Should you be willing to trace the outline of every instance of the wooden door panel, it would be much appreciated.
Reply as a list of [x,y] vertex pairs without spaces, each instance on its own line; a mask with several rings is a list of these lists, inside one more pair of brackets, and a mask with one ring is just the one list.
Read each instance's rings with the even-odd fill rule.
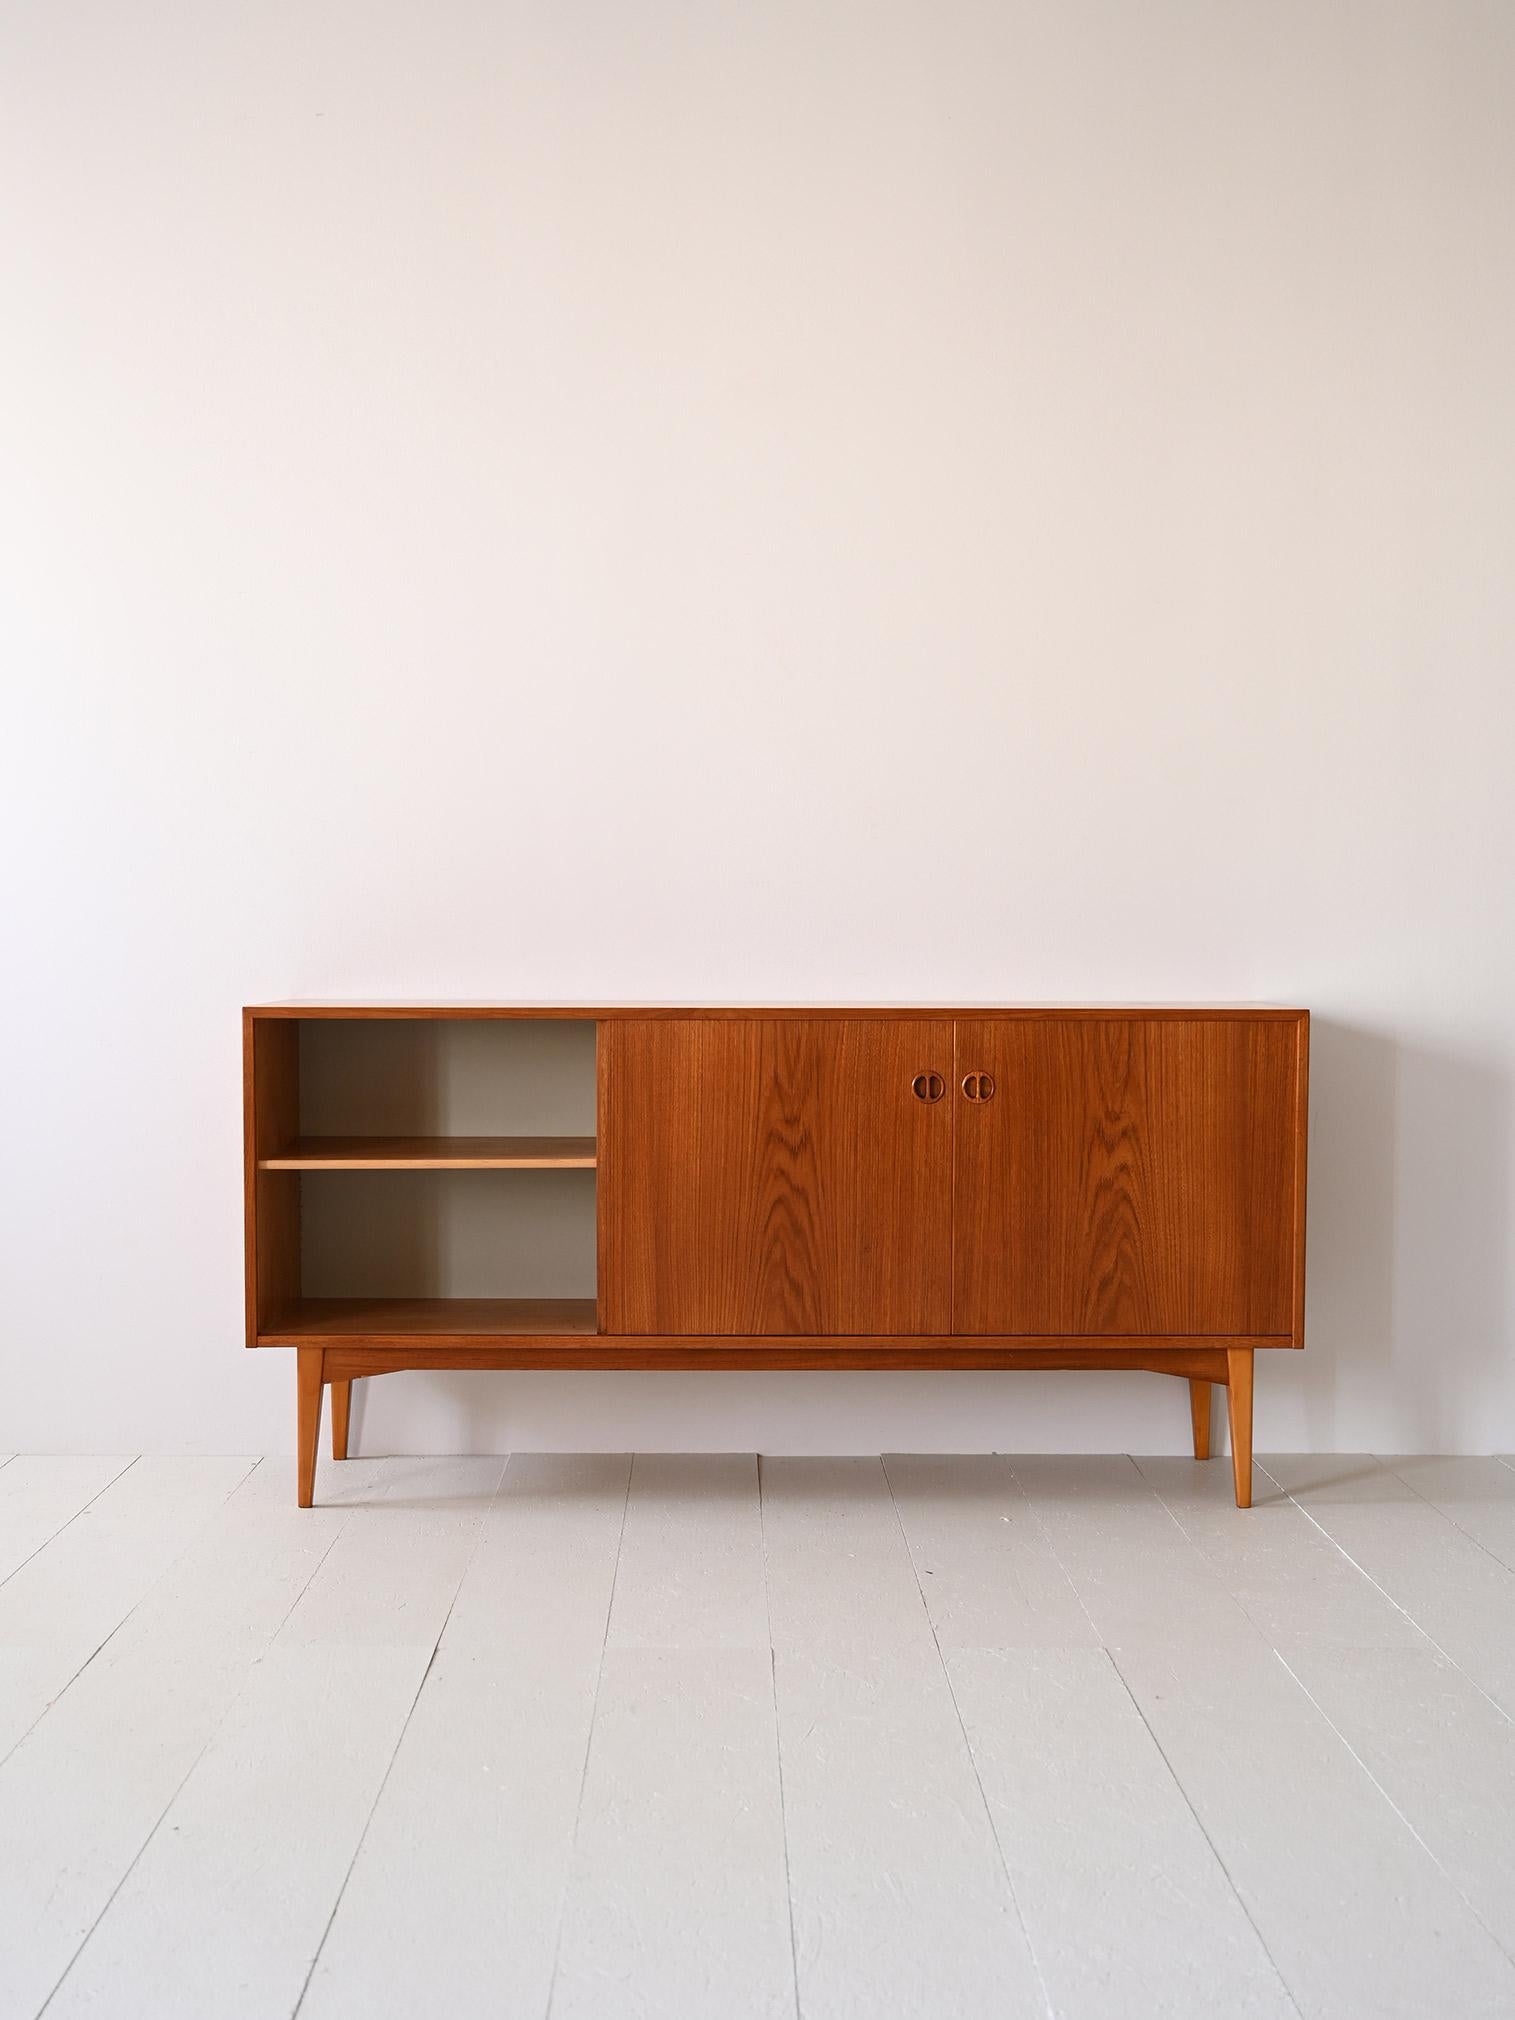
[[[1293,1326],[1297,1025],[1282,1020],[1048,1019],[960,1021],[957,1027],[954,1329],[960,1333],[1064,1335],[1289,1335]],[[993,1075],[993,1098],[970,1102],[961,1091],[966,1075]]]
[[953,1099],[921,1101],[911,1085],[923,1073],[951,1074],[952,1026],[950,1020],[663,1019],[602,1024],[599,1133],[600,1326],[603,1333],[798,1335],[946,1333],[950,1328]]

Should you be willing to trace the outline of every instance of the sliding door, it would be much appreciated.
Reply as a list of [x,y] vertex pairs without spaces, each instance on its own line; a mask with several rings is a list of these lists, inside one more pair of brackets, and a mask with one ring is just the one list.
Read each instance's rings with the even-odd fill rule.
[[950,1021],[755,1017],[608,1019],[600,1029],[600,1326],[602,1333],[654,1335],[906,1335],[949,1331],[952,1282],[952,1025]]

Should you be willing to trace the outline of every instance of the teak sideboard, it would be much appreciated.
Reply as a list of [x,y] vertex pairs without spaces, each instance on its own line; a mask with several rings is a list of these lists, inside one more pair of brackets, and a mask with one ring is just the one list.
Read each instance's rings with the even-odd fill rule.
[[[399,1369],[1135,1369],[1188,1379],[1195,1458],[1209,1457],[1212,1384],[1226,1388],[1237,1506],[1250,1506],[1254,1351],[1303,1346],[1308,1012],[1273,1008],[786,1008],[290,1003],[244,1011],[247,1344],[297,1349],[299,1505],[312,1504],[323,1389],[331,1388],[334,1457],[346,1458],[352,1380]],[[514,1218],[549,1211],[541,1232],[513,1233]]]

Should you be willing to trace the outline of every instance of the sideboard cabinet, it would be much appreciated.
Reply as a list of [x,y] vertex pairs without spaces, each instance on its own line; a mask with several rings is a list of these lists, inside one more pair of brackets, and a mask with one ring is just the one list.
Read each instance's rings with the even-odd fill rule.
[[334,1457],[346,1457],[352,1380],[402,1368],[728,1369],[1127,1368],[1188,1380],[1195,1458],[1209,1457],[1212,1385],[1226,1388],[1237,1505],[1250,1505],[1253,1353],[1303,1345],[1308,1013],[1291,1009],[895,1009],[322,1005],[264,1005],[244,1011],[247,1344],[296,1348],[300,1505],[311,1505],[323,1392],[331,1390]]

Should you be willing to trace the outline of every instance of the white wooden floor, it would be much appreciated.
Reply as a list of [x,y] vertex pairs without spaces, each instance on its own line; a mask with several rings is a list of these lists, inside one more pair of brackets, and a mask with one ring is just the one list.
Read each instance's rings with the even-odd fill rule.
[[324,1461],[315,1511],[297,1512],[287,1461],[18,1458],[0,1466],[0,2016],[452,2020],[670,2020],[1253,2016],[1515,2016],[1515,1461],[1265,1457],[1251,1514],[1231,1508],[1228,1463],[1108,1458],[763,1460],[724,1456]]

